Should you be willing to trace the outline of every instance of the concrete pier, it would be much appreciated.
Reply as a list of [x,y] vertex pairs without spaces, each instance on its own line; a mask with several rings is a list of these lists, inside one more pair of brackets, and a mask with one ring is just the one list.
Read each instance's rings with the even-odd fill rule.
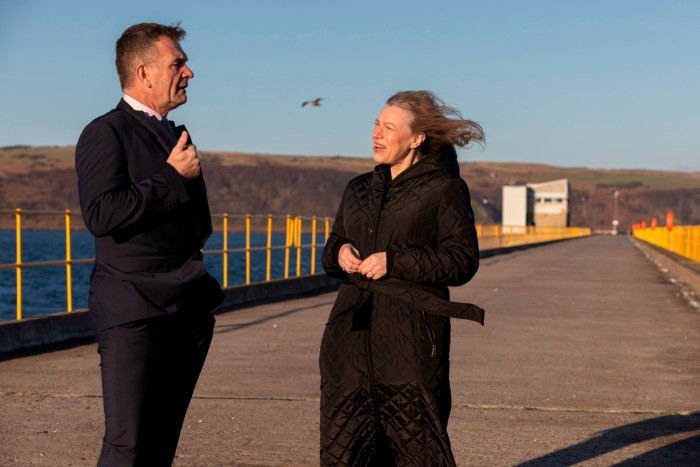
[[[623,236],[594,236],[486,258],[472,283],[452,290],[452,300],[474,302],[486,308],[486,326],[453,320],[451,366],[453,409],[448,429],[458,466],[605,466],[700,466],[700,310],[631,240]],[[250,307],[218,315],[213,344],[183,429],[174,466],[318,466],[319,378],[317,364],[320,338],[336,293],[331,293]],[[0,361],[0,466],[94,466],[100,449],[103,422],[98,361],[95,344]]]

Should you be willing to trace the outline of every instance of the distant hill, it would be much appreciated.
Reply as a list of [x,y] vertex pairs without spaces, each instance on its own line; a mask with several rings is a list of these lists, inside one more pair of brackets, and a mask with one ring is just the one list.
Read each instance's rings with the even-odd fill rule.
[[[470,187],[477,222],[484,224],[500,223],[502,186],[515,182],[534,183],[563,178],[568,178],[572,186],[571,207],[571,225],[608,229],[613,217],[613,192],[619,190],[618,212],[621,228],[626,229],[634,223],[657,217],[662,224],[668,209],[674,210],[677,224],[700,225],[700,172],[690,173],[641,170],[610,170],[560,167],[536,164],[475,162],[463,162],[460,171]],[[334,216],[345,185],[354,176],[371,170],[375,165],[371,158],[288,156],[224,152],[202,152],[201,156],[212,212],[236,214],[248,213]],[[0,209],[79,211],[74,163],[74,147],[46,147],[14,146],[0,148]],[[25,216],[24,225],[29,228],[47,226],[47,221]],[[12,216],[2,216],[0,227],[8,228]]]

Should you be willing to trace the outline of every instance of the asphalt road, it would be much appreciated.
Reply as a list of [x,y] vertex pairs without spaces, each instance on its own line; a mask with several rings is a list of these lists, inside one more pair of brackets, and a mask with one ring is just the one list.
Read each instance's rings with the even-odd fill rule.
[[[452,290],[452,300],[474,302],[486,308],[486,326],[453,320],[451,371],[453,410],[448,429],[459,466],[700,466],[700,313],[665,276],[628,238],[594,236],[487,258],[472,283]],[[183,430],[174,466],[318,466],[319,377],[317,367],[319,342],[335,293],[248,308],[217,316],[214,341]],[[93,344],[0,362],[0,466],[94,466],[100,449],[103,422],[97,348]]]

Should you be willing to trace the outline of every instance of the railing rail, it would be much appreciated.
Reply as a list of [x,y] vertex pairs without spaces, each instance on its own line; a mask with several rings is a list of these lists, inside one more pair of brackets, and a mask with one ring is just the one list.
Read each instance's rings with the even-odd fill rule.
[[[324,243],[330,234],[331,218],[327,217],[283,216],[248,214],[212,214],[212,220],[220,220],[222,236],[222,249],[203,249],[203,255],[220,255],[222,259],[222,287],[229,287],[229,262],[231,255],[245,255],[245,284],[251,284],[252,253],[265,251],[265,281],[271,281],[272,257],[273,251],[284,251],[284,263],[283,278],[289,278],[292,265],[297,278],[301,275],[303,250],[309,252],[310,274],[316,274],[317,250],[323,246],[317,243],[319,221],[323,222]],[[94,263],[94,258],[72,258],[72,217],[80,216],[80,212],[62,211],[33,211],[14,210],[0,210],[0,215],[14,215],[15,225],[15,263],[0,264],[0,270],[16,270],[16,320],[22,320],[22,271],[27,268],[66,267],[66,311],[73,312],[73,286],[72,269],[74,265]],[[65,230],[65,260],[31,261],[23,261],[22,250],[22,220],[25,215],[56,216],[64,216]],[[517,227],[493,225],[476,225],[481,250],[485,250],[590,235],[590,229],[583,228]],[[245,238],[243,247],[229,248],[229,237],[232,231],[231,226],[232,222],[242,222]],[[266,244],[262,246],[251,246],[251,233],[255,232],[266,233]],[[273,232],[285,232],[285,241],[283,245],[273,245]],[[311,241],[303,244],[303,234],[310,235]],[[290,264],[292,250],[296,259],[296,264]],[[284,225],[275,225],[275,221],[284,221]]]
[[634,237],[656,246],[694,261],[700,262],[700,225],[698,226],[669,226],[670,228],[658,226],[648,227],[637,227],[633,229],[632,234]]
[[533,244],[562,239],[582,237],[591,235],[591,229],[579,227],[546,227],[524,226],[479,225],[478,225],[476,226],[479,240],[479,246],[481,250],[486,250],[510,247],[521,245]]

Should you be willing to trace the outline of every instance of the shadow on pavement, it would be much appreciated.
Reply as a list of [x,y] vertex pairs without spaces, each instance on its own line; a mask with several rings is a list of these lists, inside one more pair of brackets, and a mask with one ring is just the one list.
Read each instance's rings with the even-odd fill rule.
[[284,312],[275,314],[251,321],[242,323],[238,323],[230,325],[226,325],[216,326],[214,333],[219,334],[235,331],[259,324],[300,312],[316,308],[326,307],[333,304],[333,300],[328,302],[320,303],[315,305],[292,309]]
[[[564,466],[574,465],[634,444],[657,438],[700,430],[700,412],[696,412],[689,415],[667,415],[610,429],[602,432],[597,436],[586,441],[545,455],[519,464],[518,467]],[[681,467],[700,466],[700,434],[649,451],[614,465],[627,467],[654,466],[670,466]]]

